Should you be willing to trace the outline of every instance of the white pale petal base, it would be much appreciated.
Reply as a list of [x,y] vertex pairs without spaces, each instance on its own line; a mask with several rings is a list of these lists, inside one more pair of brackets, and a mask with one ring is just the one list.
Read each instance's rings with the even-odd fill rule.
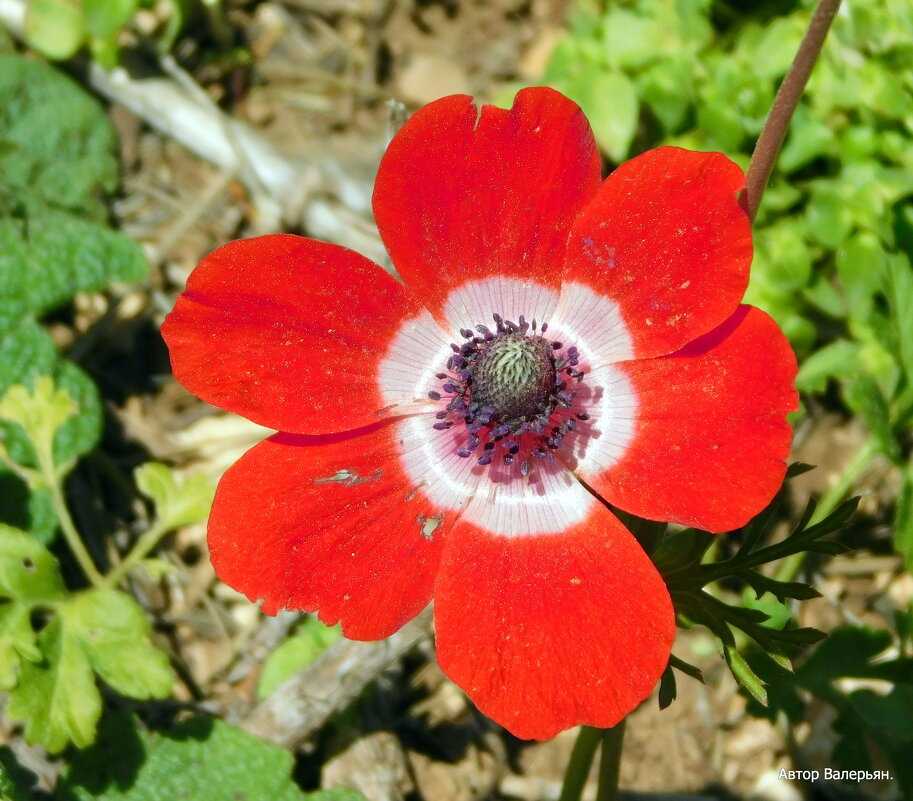
[[479,466],[474,458],[461,458],[455,453],[465,440],[465,432],[458,426],[443,432],[432,429],[433,417],[422,415],[405,419],[397,424],[405,470],[420,491],[446,514],[448,509],[464,519],[490,532],[505,536],[539,535],[561,532],[586,518],[595,500],[559,460],[537,460],[529,476],[523,478],[516,464],[509,467],[499,464]]
[[378,369],[378,384],[386,405],[395,406],[397,412],[405,414],[418,412],[437,411],[441,406],[428,398],[428,392],[440,388],[441,382],[435,374],[446,371],[447,359],[453,354],[449,343],[459,340],[444,331],[427,311],[423,311],[418,316],[406,321],[396,335]]
[[[508,536],[557,534],[585,520],[596,500],[571,472],[598,474],[619,461],[635,436],[638,401],[628,378],[611,364],[633,357],[632,341],[615,303],[580,284],[565,284],[560,295],[544,285],[504,278],[489,278],[463,284],[449,296],[444,313],[454,331],[446,331],[426,312],[405,322],[380,366],[378,381],[385,401],[412,415],[396,423],[404,468],[414,483],[413,491],[420,491],[445,514],[455,514],[493,534]],[[521,314],[529,321],[548,322],[547,339],[562,342],[565,350],[576,345],[580,355],[578,367],[585,373],[582,382],[568,381],[577,392],[571,409],[561,412],[567,418],[585,412],[589,419],[576,421],[576,428],[566,434],[560,447],[543,460],[532,457],[527,435],[520,438],[521,450],[511,466],[497,459],[484,467],[475,462],[481,451],[466,459],[456,453],[465,446],[468,434],[461,421],[446,431],[434,430],[434,413],[444,408],[443,402],[429,400],[428,392],[442,388],[436,373],[446,372],[446,364],[452,353],[449,342],[463,342],[458,330],[482,324],[493,327],[493,312],[516,322]],[[533,467],[526,477],[519,470],[521,460]]]
[[474,330],[476,325],[485,325],[494,329],[493,313],[500,314],[504,319],[516,322],[522,314],[530,323],[534,319],[539,323],[550,320],[558,304],[559,296],[556,291],[536,282],[500,277],[492,277],[464,283],[450,294],[444,307],[445,318],[454,326],[454,334],[458,336],[459,329],[466,328]]

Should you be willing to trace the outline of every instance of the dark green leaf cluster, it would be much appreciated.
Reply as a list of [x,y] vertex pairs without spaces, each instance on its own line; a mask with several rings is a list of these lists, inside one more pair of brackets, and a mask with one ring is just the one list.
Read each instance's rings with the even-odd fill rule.
[[[742,654],[743,646],[736,634],[746,635],[781,669],[789,669],[791,657],[799,647],[810,645],[824,638],[824,634],[816,629],[794,627],[791,612],[785,605],[789,600],[806,600],[820,595],[814,588],[802,582],[779,580],[761,571],[763,567],[797,555],[812,553],[833,554],[845,551],[847,547],[835,540],[824,538],[842,528],[855,510],[858,498],[844,503],[820,521],[812,524],[816,503],[810,501],[802,517],[789,534],[780,541],[759,547],[775,521],[778,504],[776,500],[741,531],[741,545],[735,554],[724,560],[706,560],[707,553],[716,540],[716,535],[694,529],[686,529],[667,536],[653,552],[653,559],[667,584],[677,613],[686,625],[704,625],[720,640],[727,663],[740,685],[762,704],[768,703],[764,682],[750,667]],[[719,581],[750,588],[758,601],[769,595],[764,604],[726,603],[715,587]],[[674,698],[674,677],[670,668],[664,678],[664,700]],[[684,668],[684,663],[677,659],[670,667]]]
[[[48,375],[78,403],[79,411],[56,433],[54,458],[62,464],[87,452],[97,444],[101,428],[101,404],[96,386],[80,368],[60,356],[51,337],[39,323],[42,315],[70,301],[77,293],[102,290],[117,281],[132,282],[143,278],[148,268],[139,245],[107,225],[106,199],[117,186],[116,140],[102,107],[74,83],[50,66],[16,55],[0,55],[0,171],[0,395],[15,384],[30,385],[37,376]],[[28,487],[17,476],[0,466],[0,521],[29,530],[44,541],[50,540],[57,522],[45,489]],[[13,460],[23,465],[36,463],[26,434],[15,424],[0,423],[0,439]]]

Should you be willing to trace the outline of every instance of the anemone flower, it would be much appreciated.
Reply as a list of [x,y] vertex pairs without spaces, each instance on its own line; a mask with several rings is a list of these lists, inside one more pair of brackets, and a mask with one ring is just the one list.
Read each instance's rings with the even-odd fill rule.
[[377,226],[401,281],[353,251],[306,238],[279,234],[234,242],[213,252],[195,269],[163,328],[177,380],[203,400],[280,432],[250,450],[223,476],[208,525],[211,559],[219,576],[272,614],[283,608],[314,612],[354,640],[386,638],[433,601],[439,665],[486,714],[521,738],[545,739],[578,723],[610,728],[648,696],[668,662],[675,629],[675,613],[663,580],[636,539],[609,508],[720,533],[743,525],[769,502],[784,478],[791,433],[784,416],[796,407],[794,355],[777,325],[763,311],[741,304],[753,255],[749,219],[738,201],[745,175],[726,156],[666,147],[643,153],[601,179],[600,159],[588,124],[579,107],[554,90],[521,90],[511,110],[475,106],[470,96],[448,96],[419,110],[393,139],[380,165],[373,200]]

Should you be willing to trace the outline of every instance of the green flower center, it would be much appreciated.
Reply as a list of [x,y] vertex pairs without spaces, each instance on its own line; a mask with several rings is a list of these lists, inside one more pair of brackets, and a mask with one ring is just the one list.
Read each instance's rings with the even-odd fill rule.
[[492,418],[513,428],[524,421],[533,419],[549,410],[551,399],[556,387],[556,370],[551,348],[548,342],[540,336],[530,337],[522,333],[503,334],[491,341],[470,369],[471,403],[493,409]]

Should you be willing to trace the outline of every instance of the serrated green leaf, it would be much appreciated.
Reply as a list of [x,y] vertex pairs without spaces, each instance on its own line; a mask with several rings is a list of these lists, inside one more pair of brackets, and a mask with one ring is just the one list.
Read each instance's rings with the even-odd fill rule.
[[0,597],[10,598],[27,606],[54,604],[66,598],[66,591],[56,558],[38,541],[24,532],[0,524]]
[[30,620],[30,610],[26,605],[14,602],[10,602],[0,605],[0,691],[7,691],[13,688],[17,681],[20,658],[35,662],[40,660],[41,656]]
[[759,703],[763,706],[768,706],[768,697],[764,682],[756,675],[747,662],[741,655],[736,648],[729,645],[724,645],[724,656],[736,681],[743,688]]
[[80,747],[85,747],[93,741],[97,722],[101,712],[101,700],[89,659],[75,638],[68,635],[60,618],[55,618],[38,634],[39,646],[45,658],[41,663],[22,662],[18,685],[10,692],[7,710],[10,718],[25,724],[25,737],[29,742],[40,744],[52,753],[59,753],[71,742]]
[[51,59],[67,59],[74,55],[81,45],[85,34],[85,21],[79,0],[30,0],[26,7],[24,27],[25,38],[29,45]]
[[785,582],[772,579],[754,571],[747,571],[741,575],[752,588],[759,599],[765,593],[769,593],[783,602],[788,598],[798,600],[807,600],[820,597],[820,593],[809,585],[799,582]]
[[0,55],[0,96],[5,100],[0,106],[0,127],[3,142],[13,147],[0,154],[0,188],[5,187],[18,195],[27,193],[58,209],[66,209],[101,223],[108,218],[104,198],[117,188],[119,170],[114,131],[101,105],[69,77],[47,64],[17,55]]
[[49,454],[53,452],[53,444],[57,433],[67,421],[78,413],[78,407],[66,391],[56,387],[52,378],[46,375],[35,377],[31,388],[21,384],[14,385],[0,396],[0,420],[17,425],[22,428],[25,435],[36,448]]
[[[0,332],[0,395],[15,384],[31,385],[38,376],[48,375],[54,378],[56,386],[65,391],[77,404],[79,411],[60,428],[55,436],[54,459],[58,465],[75,459],[91,450],[97,442],[101,431],[101,403],[96,386],[86,374],[74,364],[60,359],[53,342],[47,332],[33,320],[27,319],[5,333]],[[21,465],[32,466],[36,464],[34,449],[20,427],[0,422],[0,436],[13,460]]]
[[102,290],[115,281],[134,282],[145,276],[148,267],[144,254],[136,242],[98,222],[52,206],[34,198],[26,196],[21,199],[17,217],[0,217],[0,290],[7,299],[5,317],[15,317],[16,313],[40,314],[62,305],[79,292]]
[[178,528],[205,520],[209,514],[212,505],[215,489],[211,482],[200,473],[187,475],[179,481],[171,469],[163,464],[149,462],[137,468],[134,474],[137,487],[155,502],[158,525],[165,529]]
[[100,729],[98,743],[73,757],[58,786],[59,801],[165,801],[170,798],[191,801],[208,801],[243,798],[247,801],[365,801],[360,794],[347,789],[305,795],[294,783],[291,776],[295,758],[287,750],[255,738],[218,719],[203,717],[192,718],[167,731],[148,733],[139,729],[134,719],[124,712],[107,716]]
[[285,640],[269,657],[263,667],[257,689],[257,697],[262,700],[270,695],[285,681],[312,662],[330,645],[342,635],[338,626],[328,627],[315,618],[309,617],[300,624],[294,635]]
[[139,699],[167,697],[171,689],[172,677],[167,656],[152,645],[149,640],[150,626],[142,609],[132,597],[116,590],[90,590],[77,595],[61,611],[68,635],[78,642],[93,668],[106,683],[126,696]]

